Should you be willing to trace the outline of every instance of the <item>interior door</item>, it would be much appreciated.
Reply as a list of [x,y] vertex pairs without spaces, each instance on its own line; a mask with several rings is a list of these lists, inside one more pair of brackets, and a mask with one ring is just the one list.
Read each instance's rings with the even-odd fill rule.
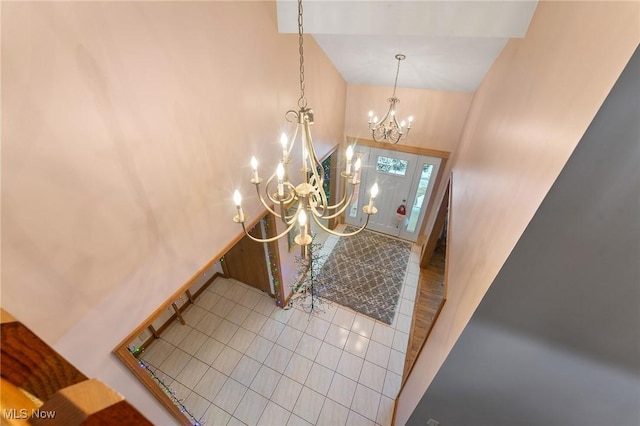
[[[224,257],[225,271],[229,277],[259,289],[268,294],[271,294],[269,273],[267,267],[266,251],[263,243],[256,242],[245,236],[226,253]],[[256,237],[263,238],[262,228],[260,222],[249,233]]]

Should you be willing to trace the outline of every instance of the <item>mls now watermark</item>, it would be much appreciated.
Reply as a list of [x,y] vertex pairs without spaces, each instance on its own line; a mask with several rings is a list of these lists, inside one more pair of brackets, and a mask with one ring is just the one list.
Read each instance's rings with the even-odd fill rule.
[[35,409],[30,410],[24,409],[14,409],[3,409],[3,414],[4,418],[9,419],[27,419],[31,418],[46,419],[53,419],[56,415],[56,411]]

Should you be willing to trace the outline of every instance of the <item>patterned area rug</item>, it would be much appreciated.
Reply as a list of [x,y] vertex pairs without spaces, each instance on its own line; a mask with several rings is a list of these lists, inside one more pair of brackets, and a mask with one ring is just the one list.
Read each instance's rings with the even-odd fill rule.
[[[326,260],[317,281],[315,290],[318,295],[388,324],[392,323],[396,310],[411,250],[411,244],[369,230],[365,230],[354,236],[340,238],[334,249]],[[355,228],[347,226],[345,232],[353,232]]]

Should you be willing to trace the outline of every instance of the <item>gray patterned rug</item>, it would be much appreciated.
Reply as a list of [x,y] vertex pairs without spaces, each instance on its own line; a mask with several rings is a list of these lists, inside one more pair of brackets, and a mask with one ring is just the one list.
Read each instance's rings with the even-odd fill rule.
[[[397,307],[411,249],[411,244],[369,230],[365,230],[353,237],[341,237],[333,250],[326,260],[319,276],[315,290],[318,295],[388,324],[392,323]],[[354,232],[355,228],[347,226],[345,232]]]

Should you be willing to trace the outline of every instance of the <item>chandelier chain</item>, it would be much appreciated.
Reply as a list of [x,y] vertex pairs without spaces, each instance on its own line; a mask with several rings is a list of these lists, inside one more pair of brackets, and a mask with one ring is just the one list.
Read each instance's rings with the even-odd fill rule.
[[397,70],[394,83],[393,95],[392,96],[394,99],[396,96],[396,92],[397,82],[399,74],[400,65],[401,59],[397,57],[398,61]]
[[299,44],[300,66],[300,97],[298,101],[298,106],[302,109],[306,108],[307,102],[304,92],[305,88],[304,69],[304,58],[303,35],[304,31],[303,24],[303,13],[302,0],[298,0],[298,22]]

